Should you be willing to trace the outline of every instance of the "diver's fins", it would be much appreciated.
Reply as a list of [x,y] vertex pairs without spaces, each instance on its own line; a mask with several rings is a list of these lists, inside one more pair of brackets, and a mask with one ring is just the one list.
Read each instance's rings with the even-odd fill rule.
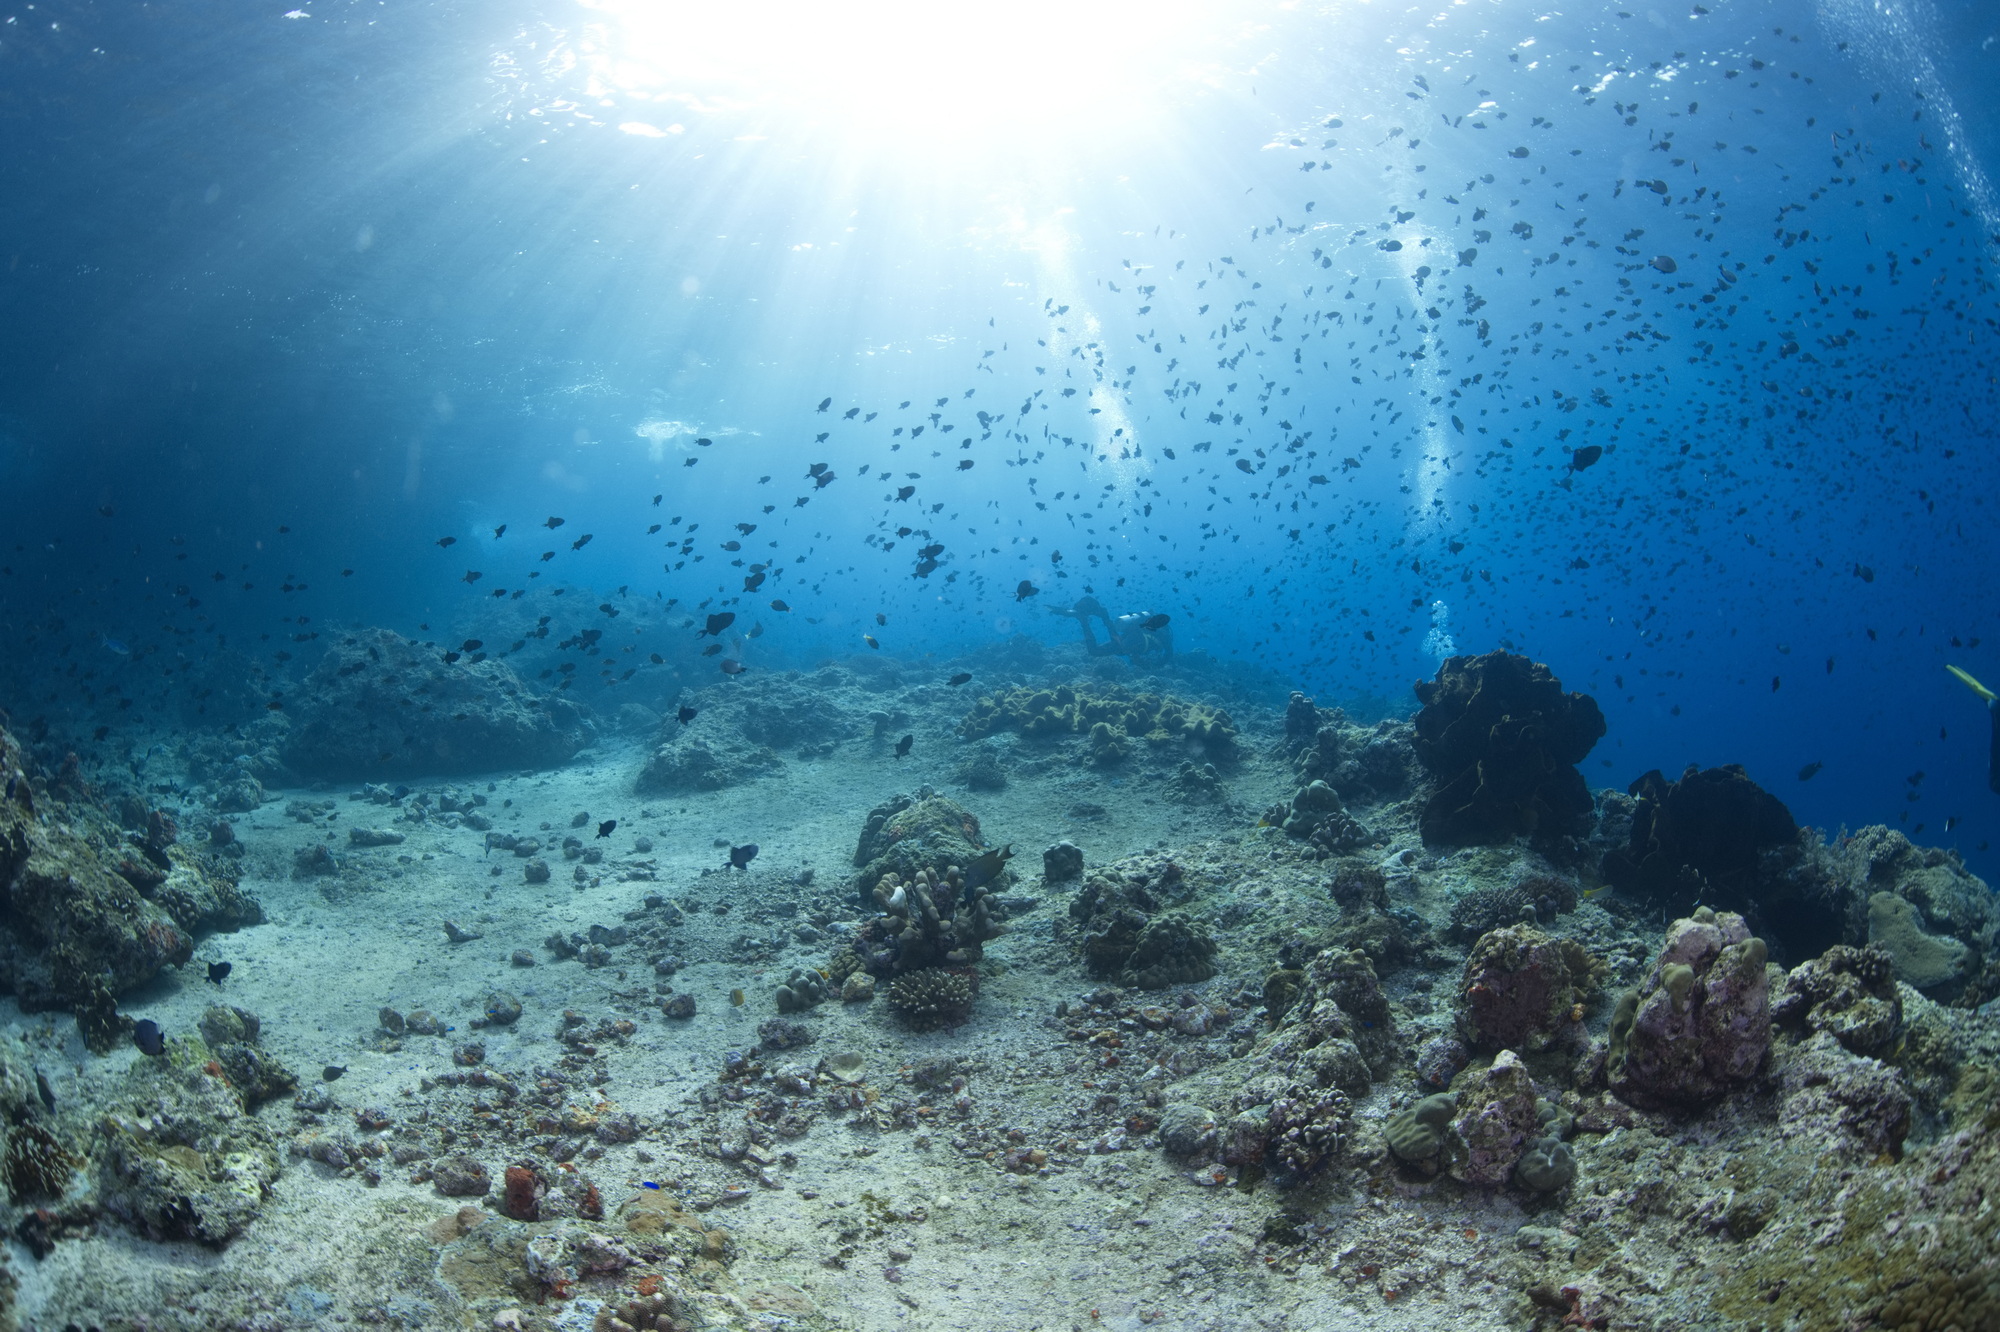
[[1957,666],[1948,664],[1947,669],[1989,704],[2000,702],[2000,696],[1996,696],[1995,692],[1982,684],[1968,673]]

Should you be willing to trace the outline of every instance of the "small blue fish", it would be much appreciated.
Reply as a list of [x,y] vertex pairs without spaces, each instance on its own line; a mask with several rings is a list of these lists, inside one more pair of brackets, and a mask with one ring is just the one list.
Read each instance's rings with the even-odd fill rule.
[[157,1023],[149,1019],[142,1019],[135,1024],[133,1036],[134,1045],[143,1053],[149,1056],[158,1057],[164,1053],[164,1036]]
[[642,1186],[648,1189],[655,1190],[659,1190],[661,1185],[653,1181],[641,1181]]

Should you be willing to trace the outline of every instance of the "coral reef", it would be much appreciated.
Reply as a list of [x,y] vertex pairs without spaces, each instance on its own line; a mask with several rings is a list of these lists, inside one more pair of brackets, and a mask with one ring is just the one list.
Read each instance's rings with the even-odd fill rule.
[[232,861],[178,842],[171,820],[158,810],[144,811],[145,831],[120,832],[109,812],[81,797],[65,802],[46,795],[37,804],[15,739],[0,730],[0,763],[16,794],[0,802],[0,980],[27,1010],[65,1008],[75,1012],[86,1040],[95,1050],[109,1049],[125,1028],[116,1014],[117,996],[153,978],[164,966],[183,966],[191,957],[198,932],[233,928],[263,919],[257,901],[241,892]]
[[584,746],[589,733],[581,708],[557,696],[537,697],[504,662],[493,660],[446,661],[446,654],[381,628],[343,636],[304,681],[283,752],[285,764],[305,775],[329,779],[382,778],[458,774],[561,765]]
[[1094,761],[1104,764],[1122,761],[1135,741],[1159,750],[1197,754],[1212,763],[1227,763],[1237,757],[1237,730],[1228,713],[1208,703],[1128,690],[1117,684],[1059,684],[1048,688],[1015,687],[981,698],[959,724],[958,733],[968,739],[979,739],[1007,730],[1031,737],[1088,736]]
[[1511,884],[1481,886],[1455,900],[1450,911],[1449,934],[1456,939],[1470,940],[1501,926],[1522,923],[1547,923],[1560,914],[1573,910],[1579,901],[1576,885],[1570,880],[1549,875],[1527,877]]
[[1001,886],[1010,873],[988,858],[978,819],[963,807],[926,786],[913,795],[899,794],[870,810],[852,862],[860,871],[855,880],[856,895],[865,903],[873,903],[874,891],[885,875],[893,874],[906,884],[927,870],[941,877],[954,867],[979,886]]
[[1352,724],[1342,709],[1319,709],[1309,697],[1293,692],[1285,717],[1285,752],[1291,757],[1299,782],[1306,787],[1319,780],[1334,788],[1344,802],[1373,803],[1402,797],[1412,789],[1421,771],[1411,744],[1414,732],[1407,721],[1385,720],[1370,728]]
[[1763,1069],[1771,1038],[1767,950],[1762,940],[1752,936],[1741,915],[1701,910],[1669,927],[1665,946],[1640,989],[1622,998],[1612,1021],[1605,1066],[1609,1087],[1623,1101],[1643,1109],[1697,1109],[1751,1080]]
[[1851,1053],[1831,1033],[1820,1032],[1785,1053],[1781,1075],[1780,1128],[1808,1140],[1817,1151],[1864,1161],[1898,1154],[1911,1127],[1913,1100],[1897,1069],[1872,1058]]
[[1134,860],[1091,873],[1069,907],[1069,916],[1083,926],[1081,945],[1087,969],[1093,975],[1133,987],[1154,989],[1203,981],[1214,975],[1215,941],[1181,912],[1167,910],[1167,896],[1181,881],[1181,869],[1171,861],[1147,862]]
[[1825,942],[1800,954],[1814,957],[1830,943],[1875,944],[1887,951],[1900,979],[1937,1001],[1970,1008],[2000,996],[2000,903],[1982,880],[1968,872],[1953,851],[1916,847],[1900,832],[1877,824],[1827,846],[1805,845],[1801,863],[1783,879],[1765,910],[1788,943],[1800,916],[1816,924]]
[[1535,1086],[1519,1056],[1510,1050],[1501,1050],[1486,1069],[1467,1074],[1457,1095],[1457,1114],[1452,1122],[1452,1137],[1446,1145],[1450,1153],[1449,1174],[1470,1184],[1496,1186],[1506,1183],[1541,1127]]
[[1515,1181],[1536,1192],[1553,1192],[1567,1186],[1575,1177],[1577,1168],[1574,1151],[1558,1137],[1542,1137],[1531,1142],[1515,1165]]
[[1889,892],[1875,892],[1868,900],[1868,936],[1870,945],[1889,958],[1896,976],[1920,991],[1928,993],[1955,986],[1965,974],[1972,950],[1956,938],[1935,936],[1925,931],[1923,914],[1913,902]]
[[104,1210],[152,1239],[188,1240],[218,1247],[238,1235],[256,1217],[282,1165],[271,1131],[247,1112],[229,1081],[207,1067],[186,1067],[173,1060],[138,1060],[115,1104],[99,1117],[88,1153],[95,1163],[95,1186]]
[[975,965],[983,955],[983,943],[1006,933],[997,915],[990,883],[971,884],[961,868],[951,864],[941,874],[928,868],[917,871],[906,883],[894,872],[885,873],[872,892],[883,915],[863,923],[847,947],[865,971],[880,976],[944,966]]
[[643,765],[634,785],[639,794],[673,794],[697,791],[712,791],[727,788],[782,769],[782,759],[769,747],[667,733]]
[[1682,915],[1699,900],[1715,908],[1743,912],[1771,894],[1763,890],[1783,866],[1766,862],[1769,855],[1785,856],[1797,845],[1798,828],[1783,803],[1756,785],[1739,765],[1702,770],[1690,765],[1678,780],[1669,783],[1657,769],[1640,776],[1628,789],[1640,801],[1633,815],[1628,846],[1606,851],[1601,868],[1605,879],[1623,891]]
[[1056,843],[1045,849],[1043,856],[1044,881],[1051,884],[1066,882],[1080,878],[1084,870],[1084,855],[1080,848],[1065,840]]
[[1456,1028],[1473,1049],[1537,1052],[1581,1031],[1576,1007],[1599,987],[1605,967],[1574,939],[1555,939],[1525,924],[1492,930],[1477,941],[1468,956],[1459,993]]
[[774,998],[779,1012],[786,1013],[805,1010],[831,997],[826,979],[817,972],[802,968],[794,968],[785,983],[777,988]]
[[1794,968],[1785,979],[1782,991],[1771,1007],[1772,1021],[1780,1027],[1810,1034],[1828,1033],[1854,1054],[1879,1057],[1892,1049],[1902,1032],[1903,1006],[1890,957],[1878,949],[1836,945],[1819,958]]
[[1423,706],[1414,719],[1416,755],[1439,785],[1422,810],[1420,828],[1427,844],[1455,846],[1503,843],[1523,834],[1552,840],[1582,830],[1594,806],[1577,766],[1607,730],[1601,711],[1588,695],[1564,691],[1547,666],[1498,650],[1480,657],[1457,656],[1442,662],[1436,680],[1419,682],[1415,690]]
[[958,1025],[969,1017],[976,994],[974,981],[963,972],[932,968],[897,976],[888,987],[886,999],[908,1025],[918,1031]]
[[1311,842],[1320,858],[1347,853],[1373,840],[1373,834],[1346,811],[1336,790],[1325,781],[1316,779],[1299,789],[1290,800],[1273,807],[1264,817],[1265,824],[1281,827],[1288,836]]
[[1400,1160],[1413,1165],[1435,1161],[1448,1142],[1447,1130],[1456,1111],[1456,1100],[1452,1095],[1440,1093],[1425,1097],[1393,1114],[1385,1121],[1384,1136],[1389,1149]]

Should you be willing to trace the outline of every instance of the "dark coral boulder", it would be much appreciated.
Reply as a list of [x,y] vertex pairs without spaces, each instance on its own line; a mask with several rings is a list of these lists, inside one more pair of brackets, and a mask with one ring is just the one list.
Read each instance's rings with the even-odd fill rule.
[[[1752,781],[1738,764],[1703,770],[1690,765],[1678,781],[1669,781],[1656,769],[1632,782],[1629,793],[1639,798],[1626,847],[1607,850],[1602,863],[1603,877],[1621,892],[1660,905],[1676,916],[1691,911],[1697,903],[1744,913],[1755,921],[1787,894],[1779,880],[1786,862],[1794,858],[1800,832],[1785,804]],[[1840,940],[1838,921],[1829,920],[1824,940],[1787,939],[1809,956]]]
[[1456,656],[1444,661],[1435,680],[1418,682],[1416,692],[1424,706],[1414,719],[1416,756],[1439,784],[1421,814],[1420,829],[1427,844],[1452,846],[1500,844],[1519,836],[1557,838],[1583,832],[1594,807],[1589,791],[1576,767],[1607,730],[1603,716],[1592,697],[1564,689],[1548,667],[1522,656],[1498,651],[1479,656]]

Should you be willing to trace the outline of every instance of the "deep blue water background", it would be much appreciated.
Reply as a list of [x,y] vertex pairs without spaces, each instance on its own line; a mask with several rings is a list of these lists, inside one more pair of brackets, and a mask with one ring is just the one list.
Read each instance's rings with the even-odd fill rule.
[[[666,112],[580,94],[570,55],[586,15],[565,5],[300,5],[0,6],[0,623],[9,638],[4,707],[70,728],[176,723],[190,672],[227,644],[286,676],[317,659],[311,633],[375,622],[423,637],[500,636],[549,613],[557,630],[616,624],[644,690],[649,652],[708,671],[662,598],[731,607],[766,630],[741,655],[763,670],[859,652],[864,631],[906,658],[1069,629],[1041,608],[1092,590],[1114,607],[1173,613],[1181,645],[1275,670],[1327,701],[1408,709],[1440,600],[1459,651],[1513,646],[1599,698],[1611,729],[1585,767],[1595,785],[1623,785],[1646,769],[1739,761],[1811,824],[1895,823],[1993,873],[2000,798],[1986,789],[1986,716],[1944,663],[2000,684],[1994,599],[1997,203],[1987,182],[2000,142],[2000,20],[1980,6],[1842,4],[1550,13],[1508,2],[1393,15],[1374,8],[1244,9],[1203,82],[1162,80],[1163,112],[1137,124],[1026,129],[1000,151],[856,142],[835,120],[781,105],[677,112],[683,131],[652,138],[618,129]],[[771,561],[767,584],[746,597],[733,559]],[[913,573],[926,539],[946,547],[930,577]]]

